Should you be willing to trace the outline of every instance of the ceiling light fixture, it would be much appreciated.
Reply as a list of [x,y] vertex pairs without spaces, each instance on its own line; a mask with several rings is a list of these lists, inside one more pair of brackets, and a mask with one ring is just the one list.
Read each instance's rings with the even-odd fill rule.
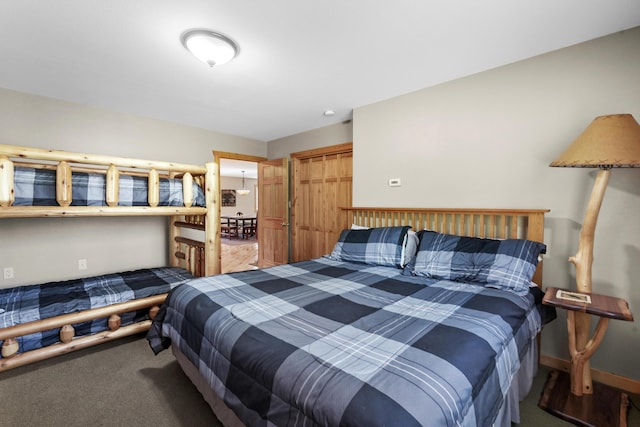
[[196,29],[184,32],[181,37],[181,41],[185,48],[197,58],[211,67],[224,64],[230,61],[239,54],[239,46],[232,40],[226,36],[209,30]]
[[248,195],[250,192],[250,190],[245,188],[245,176],[244,178],[245,171],[242,171],[242,188],[235,191],[239,195]]

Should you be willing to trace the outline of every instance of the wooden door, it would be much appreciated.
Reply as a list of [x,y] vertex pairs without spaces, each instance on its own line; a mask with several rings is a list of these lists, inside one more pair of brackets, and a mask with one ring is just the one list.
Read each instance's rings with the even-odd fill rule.
[[330,253],[338,238],[341,231],[347,226],[347,213],[340,207],[350,207],[352,202],[352,144],[349,143],[291,154],[293,165],[292,239],[292,261],[301,261],[318,257]]
[[259,196],[258,219],[258,267],[264,268],[289,262],[289,176],[288,159],[283,158],[258,163],[258,192]]

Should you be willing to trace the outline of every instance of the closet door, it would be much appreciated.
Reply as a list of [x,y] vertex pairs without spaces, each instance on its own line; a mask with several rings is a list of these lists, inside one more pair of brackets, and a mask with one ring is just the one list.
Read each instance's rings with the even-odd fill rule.
[[294,262],[315,258],[330,253],[337,240],[341,230],[347,227],[347,214],[339,208],[350,207],[352,200],[352,143],[348,143],[329,147],[291,154],[293,167],[292,210],[292,257]]

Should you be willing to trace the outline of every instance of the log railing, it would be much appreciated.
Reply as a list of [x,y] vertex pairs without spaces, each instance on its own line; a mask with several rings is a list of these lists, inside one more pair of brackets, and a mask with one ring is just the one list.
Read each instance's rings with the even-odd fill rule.
[[[163,294],[89,310],[61,315],[51,318],[34,321],[0,329],[0,339],[3,343],[1,350],[3,357],[0,361],[0,372],[91,346],[148,330],[160,306],[166,298],[167,294]],[[60,328],[60,342],[49,346],[25,352],[21,352],[16,338],[30,334]],[[75,337],[75,331],[72,325],[100,318],[107,318],[108,330],[85,336]],[[149,309],[149,319],[121,327],[121,314],[144,309]]]
[[[23,147],[0,144],[0,217],[68,216],[73,215],[130,215],[138,211],[149,213],[149,207],[158,209],[156,215],[172,215],[189,213],[193,203],[193,191],[192,184],[196,175],[196,182],[203,183],[207,171],[207,167],[167,162],[97,155]],[[15,199],[14,186],[14,158],[17,166],[56,168],[56,199],[59,205],[45,209],[41,207],[11,207]],[[105,205],[113,210],[100,206],[80,207],[72,206],[72,171],[103,173],[106,177],[106,196]],[[129,173],[146,175],[148,179],[148,207],[118,207],[120,173]],[[184,207],[158,208],[159,194],[159,178],[161,173],[173,177],[182,177]],[[203,214],[207,211],[202,208],[190,212]]]

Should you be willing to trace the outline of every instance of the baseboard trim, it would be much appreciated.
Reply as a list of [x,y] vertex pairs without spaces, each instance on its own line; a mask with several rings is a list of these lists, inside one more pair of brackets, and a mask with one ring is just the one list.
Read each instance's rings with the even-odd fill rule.
[[[598,370],[591,368],[592,380],[633,394],[640,394],[640,381],[624,377],[608,372]],[[565,372],[569,372],[570,361],[553,357],[542,354],[540,357],[540,364],[549,367],[549,368],[561,370]]]

